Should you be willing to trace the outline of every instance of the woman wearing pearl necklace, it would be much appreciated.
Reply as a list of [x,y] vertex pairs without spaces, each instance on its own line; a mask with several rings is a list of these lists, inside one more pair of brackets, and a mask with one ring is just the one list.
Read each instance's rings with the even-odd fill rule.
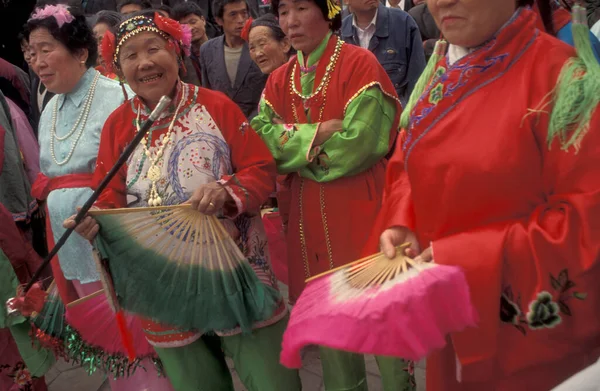
[[[103,76],[94,69],[98,54],[96,40],[83,15],[64,5],[48,6],[35,10],[25,27],[30,44],[32,57],[31,64],[35,72],[48,90],[56,94],[48,104],[41,116],[39,130],[41,174],[32,187],[32,192],[37,199],[47,201],[47,225],[51,231],[48,236],[49,248],[65,231],[61,223],[92,194],[91,181],[95,166],[102,127],[107,118],[125,99],[123,90],[119,83]],[[58,253],[58,259],[53,260],[52,269],[61,298],[66,304],[102,289],[94,262],[90,243],[82,238],[73,236]],[[147,371],[139,370],[128,379],[114,381],[110,375],[111,390],[170,390],[170,385],[165,378],[158,378],[152,364],[144,365]]]

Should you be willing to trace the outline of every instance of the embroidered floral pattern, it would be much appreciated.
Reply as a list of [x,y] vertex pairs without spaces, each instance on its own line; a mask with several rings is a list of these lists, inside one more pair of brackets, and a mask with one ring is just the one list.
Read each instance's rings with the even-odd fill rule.
[[283,124],[283,130],[280,135],[279,138],[279,144],[278,148],[282,152],[285,145],[294,135],[297,130],[295,125],[291,124]]
[[437,83],[437,84],[431,91],[429,95],[429,102],[432,104],[436,105],[442,100],[444,91],[444,85],[441,83]]
[[439,78],[446,73],[446,68],[442,66],[439,66],[436,70],[434,74],[434,80]]
[[250,126],[248,122],[243,122],[240,126],[239,131],[240,131],[243,136],[247,130]]
[[14,383],[18,386],[18,390],[23,391],[29,391],[33,390],[33,379],[29,370],[23,362],[19,362],[12,368],[8,365],[4,365],[0,366],[0,372],[7,370],[6,373],[7,376],[13,379]]
[[550,284],[553,290],[557,292],[556,296],[547,291],[542,291],[538,293],[536,298],[528,304],[528,311],[525,315],[522,310],[521,300],[521,296],[514,296],[511,286],[507,286],[504,290],[501,296],[500,311],[500,320],[504,323],[510,323],[524,335],[527,333],[525,326],[532,330],[538,330],[546,328],[553,328],[559,325],[562,321],[561,315],[572,316],[572,311],[568,304],[569,300],[573,298],[584,301],[588,294],[570,290],[576,286],[573,281],[569,280],[568,274],[568,270],[564,269],[556,277],[550,273]]
[[529,305],[529,311],[527,315],[527,322],[532,330],[544,328],[553,328],[562,322],[562,320],[559,314],[559,307],[557,303],[552,300],[552,294],[546,291],[542,291],[538,295],[536,300],[532,301]]

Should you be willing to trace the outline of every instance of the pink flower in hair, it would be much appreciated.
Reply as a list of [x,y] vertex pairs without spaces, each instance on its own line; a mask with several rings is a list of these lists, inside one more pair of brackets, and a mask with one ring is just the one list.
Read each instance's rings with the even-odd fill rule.
[[69,8],[61,3],[57,5],[48,5],[42,8],[38,8],[31,16],[30,20],[38,20],[53,17],[55,18],[59,28],[61,28],[65,23],[69,24],[75,19],[73,15],[69,12]]
[[192,36],[192,33],[190,28],[186,25],[182,25],[182,35],[181,40],[183,49],[185,54],[188,56],[191,54]]

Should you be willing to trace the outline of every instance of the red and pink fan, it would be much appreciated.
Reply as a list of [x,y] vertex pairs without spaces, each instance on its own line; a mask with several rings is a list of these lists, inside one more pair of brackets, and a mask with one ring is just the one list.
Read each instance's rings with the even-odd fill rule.
[[405,244],[398,248],[398,256],[392,261],[380,253],[359,260],[311,278],[292,310],[289,323],[283,337],[281,363],[290,368],[301,368],[301,349],[308,345],[319,345],[335,349],[357,353],[396,357],[417,361],[425,357],[428,353],[445,345],[446,335],[476,325],[477,315],[471,303],[469,289],[463,272],[457,267],[440,265],[433,263],[416,263],[404,254]]
[[116,318],[117,314],[111,307],[104,290],[95,293],[68,304],[66,310],[67,323],[77,331],[83,341],[92,346],[100,347],[104,352],[113,355],[122,355],[130,358],[130,362],[137,358],[142,358],[156,355],[153,348],[146,339],[139,318],[136,316],[124,313],[124,320],[134,348],[135,357],[131,357],[131,352],[123,341],[119,323]]

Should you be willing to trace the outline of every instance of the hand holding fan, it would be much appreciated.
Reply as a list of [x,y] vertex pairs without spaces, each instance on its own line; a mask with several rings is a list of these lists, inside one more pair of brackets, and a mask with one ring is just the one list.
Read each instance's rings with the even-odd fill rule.
[[431,351],[444,346],[446,335],[476,324],[476,314],[470,300],[469,289],[462,271],[456,267],[440,265],[433,263],[417,263],[403,254],[406,244],[398,248],[396,258],[390,260],[381,252],[311,278],[292,310],[289,323],[283,337],[283,347],[280,359],[282,364],[291,368],[298,368],[302,365],[300,351],[304,346],[314,344],[351,352],[403,358],[417,361],[424,357]]
[[208,332],[232,329],[239,326],[243,331],[250,332],[254,323],[269,318],[277,306],[280,294],[272,287],[262,284],[233,239],[216,217],[204,215],[187,205],[135,208],[90,211],[100,226],[100,232],[96,239],[96,246],[108,265],[119,304],[126,310],[168,325]]

